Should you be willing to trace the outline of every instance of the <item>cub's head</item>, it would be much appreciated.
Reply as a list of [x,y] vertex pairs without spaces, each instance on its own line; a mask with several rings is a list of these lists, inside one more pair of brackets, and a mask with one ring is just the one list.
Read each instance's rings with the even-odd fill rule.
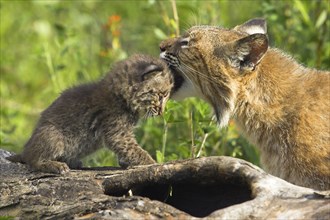
[[225,126],[228,122],[230,116],[234,109],[236,98],[238,91],[240,82],[253,73],[268,48],[268,39],[266,35],[266,22],[262,19],[253,19],[232,29],[228,29],[211,26],[196,26],[191,28],[181,36],[173,39],[169,39],[161,42],[160,47],[161,52],[160,57],[167,62],[174,76],[175,80],[172,98],[177,99],[181,99],[190,96],[197,96],[202,98],[209,102],[214,108],[220,126]]
[[134,112],[138,112],[140,116],[146,117],[160,115],[163,113],[166,103],[168,100],[174,82],[173,77],[165,62],[160,59],[155,58],[145,55],[139,54],[133,56],[126,60],[119,62],[115,67],[109,76],[112,80],[112,87],[117,95],[123,97],[130,109]]

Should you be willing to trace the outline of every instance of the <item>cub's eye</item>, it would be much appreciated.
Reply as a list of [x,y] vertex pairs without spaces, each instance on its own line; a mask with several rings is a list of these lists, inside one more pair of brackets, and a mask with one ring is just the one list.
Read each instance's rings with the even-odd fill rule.
[[158,66],[153,64],[148,66],[143,70],[142,77],[142,81],[147,80],[145,79],[149,79],[154,76],[158,74],[164,69],[160,66]]
[[180,44],[181,48],[187,48],[189,43],[190,38],[189,40],[189,38],[184,38],[180,40]]

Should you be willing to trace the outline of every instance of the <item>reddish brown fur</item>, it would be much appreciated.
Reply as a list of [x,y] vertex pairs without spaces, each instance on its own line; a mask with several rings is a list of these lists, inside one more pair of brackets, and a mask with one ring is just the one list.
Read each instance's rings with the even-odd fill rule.
[[[160,44],[163,52],[161,56],[171,64],[169,57],[176,57],[180,64],[175,72],[181,73],[186,80],[192,82],[191,90],[210,103],[215,110],[220,126],[226,126],[230,116],[234,117],[237,124],[250,141],[259,147],[261,151],[261,160],[264,168],[272,174],[298,185],[319,189],[330,189],[330,73],[306,68],[300,65],[290,57],[277,49],[267,49],[268,42],[265,34],[246,34],[245,30],[266,30],[263,20],[257,19],[248,22],[231,30],[216,27],[202,26],[193,27],[180,38],[165,41]],[[188,45],[178,47],[186,38],[190,39]],[[248,43],[238,43],[243,41]]]
[[330,165],[330,146],[329,125],[330,119],[329,115],[330,105],[330,74],[327,72],[322,72],[304,68],[278,50],[274,50],[270,49],[262,60],[252,77],[244,77],[240,82],[239,91],[237,98],[235,112],[235,120],[242,130],[253,143],[260,147],[262,164],[274,175],[278,176],[293,183],[314,188],[325,189],[330,189],[330,173],[329,169]]

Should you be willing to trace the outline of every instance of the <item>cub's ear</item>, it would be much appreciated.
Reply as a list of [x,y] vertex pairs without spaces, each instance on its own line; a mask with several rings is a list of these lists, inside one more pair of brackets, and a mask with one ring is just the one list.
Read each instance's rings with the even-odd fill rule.
[[160,66],[153,64],[148,65],[145,69],[144,69],[142,74],[141,76],[141,80],[144,81],[151,78],[152,77],[156,76],[158,73],[159,75],[162,70],[163,72],[163,68]]
[[253,34],[238,40],[232,43],[231,44],[229,50],[230,51],[227,55],[229,59],[230,63],[233,67],[238,68],[245,70],[250,70],[250,71],[254,70],[256,66],[260,61],[266,52],[268,48],[268,39],[266,35],[262,34]]
[[255,34],[266,34],[267,32],[267,22],[262,18],[256,18],[248,21],[241,25],[235,27],[234,30],[241,32],[246,33],[250,35]]

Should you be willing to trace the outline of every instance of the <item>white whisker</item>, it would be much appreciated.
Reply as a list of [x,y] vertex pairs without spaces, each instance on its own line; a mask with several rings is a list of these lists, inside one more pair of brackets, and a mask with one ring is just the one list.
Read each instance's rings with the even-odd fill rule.
[[[183,63],[180,64],[182,65],[189,70],[198,75],[202,78],[206,80],[211,83],[217,84],[217,82],[211,79],[213,78],[209,77],[206,75],[198,71],[187,65]],[[188,77],[187,77],[188,79],[190,78]]]
[[192,81],[187,75],[184,71],[180,65],[178,68],[179,71],[180,69],[180,72],[184,75],[185,79],[187,79],[193,86],[194,84]]

